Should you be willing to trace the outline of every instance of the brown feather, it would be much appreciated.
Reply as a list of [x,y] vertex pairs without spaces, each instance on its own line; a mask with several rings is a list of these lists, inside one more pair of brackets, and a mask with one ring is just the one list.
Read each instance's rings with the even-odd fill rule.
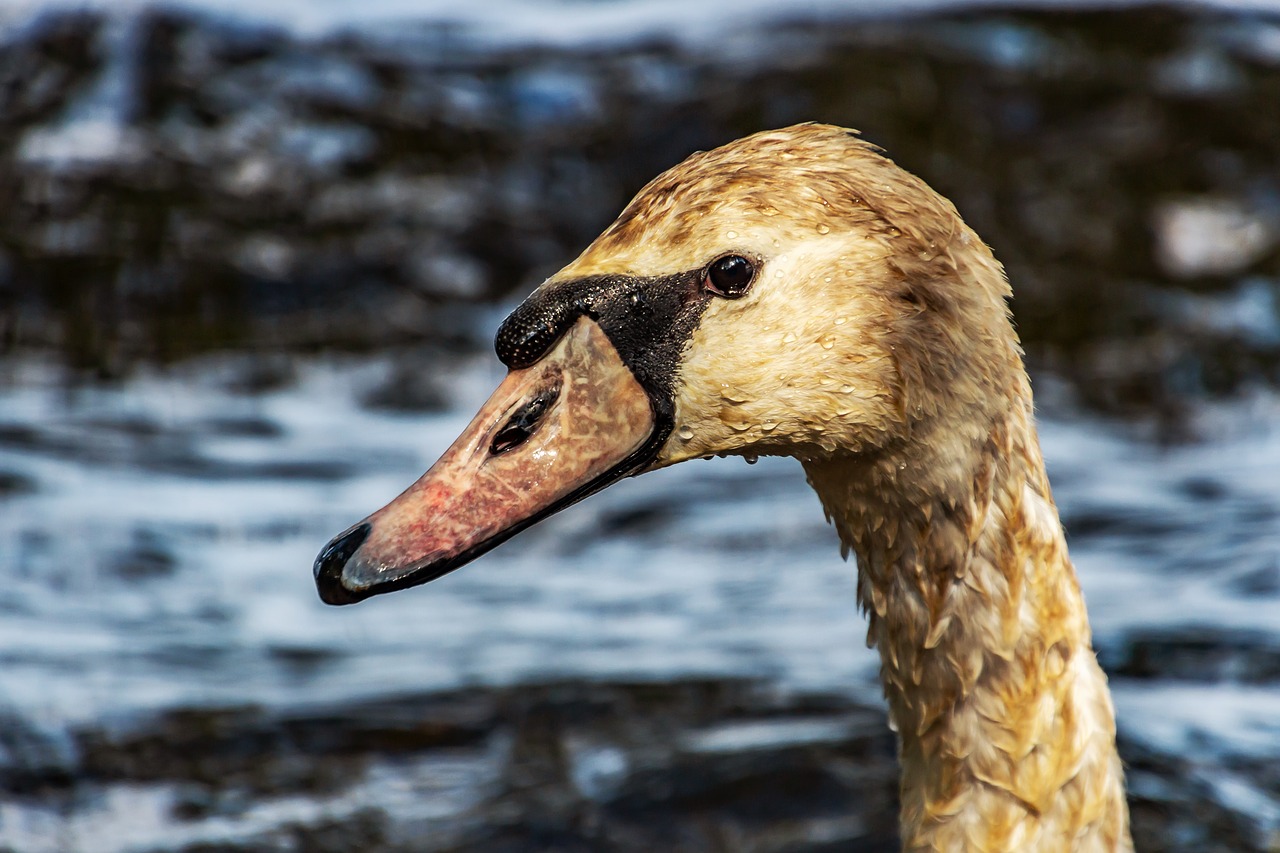
[[820,125],[803,125],[759,134],[698,155],[654,179],[596,241],[555,279],[614,272],[654,275],[697,268],[730,251],[763,259],[758,279],[746,298],[711,303],[685,352],[677,382],[676,431],[661,452],[658,466],[715,453],[790,455],[799,458],[845,548],[857,554],[859,604],[868,617],[868,640],[879,649],[891,719],[900,735],[903,847],[913,851],[1111,851],[1132,849],[1111,701],[1093,650],[1084,604],[1045,474],[1033,418],[1031,390],[1006,302],[1011,292],[1000,265],[951,204],[849,130]]

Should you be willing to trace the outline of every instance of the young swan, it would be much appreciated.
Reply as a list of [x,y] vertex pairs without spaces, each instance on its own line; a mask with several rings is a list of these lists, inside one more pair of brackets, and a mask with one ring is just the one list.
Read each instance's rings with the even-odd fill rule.
[[320,596],[335,605],[425,582],[452,570],[545,516],[627,475],[713,454],[785,455],[799,458],[844,546],[857,555],[859,602],[867,615],[901,755],[902,845],[912,851],[1111,851],[1132,849],[1110,696],[1093,651],[1085,608],[1044,470],[1033,420],[1031,390],[1006,305],[1009,289],[1000,265],[947,201],[846,129],[812,124],[761,133],[692,157],[652,181],[580,257],[541,286],[501,327],[496,348],[511,372],[466,431],[434,467],[395,501],[333,540],[315,562]]

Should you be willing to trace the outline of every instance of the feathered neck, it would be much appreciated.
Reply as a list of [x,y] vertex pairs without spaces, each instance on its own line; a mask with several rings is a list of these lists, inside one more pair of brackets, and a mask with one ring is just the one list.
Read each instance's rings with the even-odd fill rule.
[[1094,653],[1084,604],[1049,488],[1032,419],[1029,384],[1020,369],[1012,406],[985,429],[968,431],[972,438],[942,444],[942,436],[966,435],[953,424],[920,431],[907,445],[872,458],[850,457],[806,461],[806,472],[847,549],[856,553],[859,570],[859,601],[869,618],[868,642],[880,651],[882,680],[900,742],[903,848],[914,851],[1132,850],[1111,699]]

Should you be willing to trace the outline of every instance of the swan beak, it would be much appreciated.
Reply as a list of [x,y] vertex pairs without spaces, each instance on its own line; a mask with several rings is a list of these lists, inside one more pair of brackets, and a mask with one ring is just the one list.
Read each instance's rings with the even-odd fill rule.
[[658,427],[649,396],[598,324],[581,316],[546,355],[528,367],[511,371],[457,440],[421,478],[392,502],[332,540],[318,556],[313,572],[321,599],[330,604],[349,604],[374,595],[425,583],[447,574],[534,523],[648,464],[667,435]]

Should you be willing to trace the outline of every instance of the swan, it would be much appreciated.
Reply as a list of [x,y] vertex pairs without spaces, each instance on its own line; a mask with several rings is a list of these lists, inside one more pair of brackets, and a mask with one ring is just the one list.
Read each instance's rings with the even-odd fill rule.
[[651,181],[581,255],[535,290],[499,327],[495,347],[509,374],[442,459],[397,499],[330,541],[314,563],[321,599],[340,605],[441,577],[537,521],[627,476],[710,455],[796,456],[858,571],[857,597],[881,660],[880,675],[900,749],[901,846],[910,851],[1111,851],[1132,849],[1112,701],[1094,652],[1083,599],[1045,472],[1033,418],[1032,391],[1007,306],[1010,290],[1001,264],[946,200],[849,129],[809,123],[756,134],[691,157]]

